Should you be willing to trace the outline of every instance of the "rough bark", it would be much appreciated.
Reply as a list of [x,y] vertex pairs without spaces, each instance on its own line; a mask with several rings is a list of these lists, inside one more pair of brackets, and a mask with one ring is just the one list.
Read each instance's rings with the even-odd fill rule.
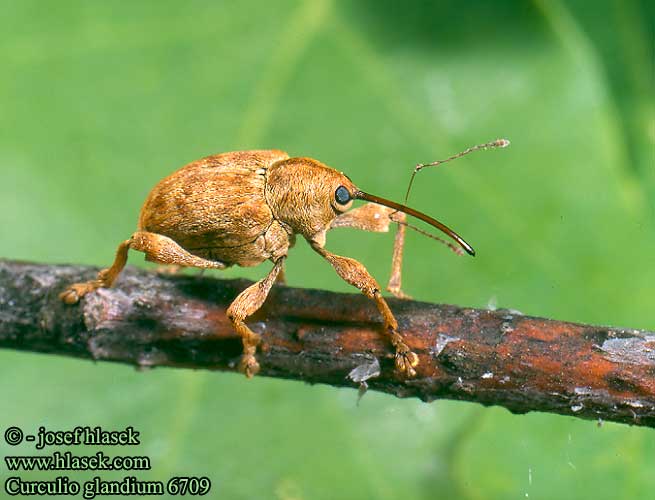
[[[394,371],[392,347],[380,336],[380,318],[372,302],[360,295],[275,286],[264,306],[248,323],[265,338],[258,357],[263,375],[353,388],[365,382],[371,389],[405,397],[418,397],[425,401],[446,398],[503,406],[514,413],[541,411],[655,427],[655,333],[630,329],[593,326],[525,316],[512,310],[483,310],[388,299],[409,345],[421,357],[415,378],[407,380]],[[65,306],[57,295],[69,283],[92,278],[98,270],[80,266],[60,266],[0,261],[0,347],[127,363],[143,367],[166,366],[235,371],[242,346],[224,313],[230,302],[249,283],[243,280],[223,280],[194,276],[169,276],[127,267],[114,290],[103,289],[87,296],[78,306]]]

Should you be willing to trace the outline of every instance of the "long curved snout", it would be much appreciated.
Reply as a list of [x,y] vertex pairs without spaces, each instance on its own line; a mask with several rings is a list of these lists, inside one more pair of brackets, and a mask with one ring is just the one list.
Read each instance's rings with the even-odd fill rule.
[[353,198],[368,201],[394,209],[423,221],[438,229],[447,235],[455,241],[470,255],[475,256],[475,250],[462,238],[459,235],[442,223],[431,217],[423,213],[409,207],[362,191],[357,191],[353,194]]

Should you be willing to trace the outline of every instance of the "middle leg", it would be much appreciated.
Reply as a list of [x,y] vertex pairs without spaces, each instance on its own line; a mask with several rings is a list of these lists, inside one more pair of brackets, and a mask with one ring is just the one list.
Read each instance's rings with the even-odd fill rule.
[[253,331],[245,324],[244,320],[258,310],[263,304],[284,264],[285,256],[277,260],[273,268],[265,278],[253,284],[240,293],[227,309],[227,315],[236,331],[241,336],[243,344],[243,353],[239,367],[249,379],[259,371],[260,367],[255,357],[256,349],[261,340],[261,336]]

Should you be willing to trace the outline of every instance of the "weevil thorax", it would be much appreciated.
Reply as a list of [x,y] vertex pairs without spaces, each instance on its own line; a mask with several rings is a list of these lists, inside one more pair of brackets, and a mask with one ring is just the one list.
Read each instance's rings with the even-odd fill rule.
[[276,163],[267,170],[266,187],[266,200],[275,218],[285,224],[295,233],[300,234],[309,240],[322,241],[331,223],[337,216],[351,208],[353,199],[353,193],[357,192],[355,185],[342,173],[311,158],[298,157],[286,159]]

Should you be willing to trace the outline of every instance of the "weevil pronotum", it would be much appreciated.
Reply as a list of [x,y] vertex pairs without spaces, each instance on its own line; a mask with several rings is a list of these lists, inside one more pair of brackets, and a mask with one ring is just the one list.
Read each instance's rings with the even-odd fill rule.
[[[266,277],[242,291],[228,308],[227,314],[243,343],[243,353],[239,367],[250,378],[260,370],[255,354],[261,338],[243,322],[261,307],[275,281],[284,281],[283,265],[298,233],[305,238],[313,250],[329,262],[341,278],[375,301],[384,321],[384,332],[395,349],[395,367],[407,376],[415,376],[419,358],[406,344],[378,283],[358,261],[332,253],[324,248],[327,230],[338,227],[351,227],[373,232],[387,232],[392,221],[399,223],[392,258],[392,269],[388,290],[397,297],[404,297],[401,287],[401,268],[405,229],[407,215],[415,217],[444,232],[469,254],[475,255],[473,248],[453,231],[438,221],[409,207],[362,191],[344,174],[312,158],[290,156],[281,150],[256,150],[225,153],[206,157],[186,165],[158,183],[149,194],[141,210],[136,233],[119,245],[113,265],[99,272],[96,280],[70,285],[59,297],[68,304],[75,304],[86,294],[98,288],[112,286],[126,263],[129,249],[145,252],[148,261],[185,267],[221,269],[234,265],[253,266],[271,259],[273,267]],[[471,148],[443,161],[417,165],[414,175],[422,168],[452,160],[477,149],[507,146],[507,141],[499,140]],[[368,201],[364,206],[351,210],[354,199]]]

